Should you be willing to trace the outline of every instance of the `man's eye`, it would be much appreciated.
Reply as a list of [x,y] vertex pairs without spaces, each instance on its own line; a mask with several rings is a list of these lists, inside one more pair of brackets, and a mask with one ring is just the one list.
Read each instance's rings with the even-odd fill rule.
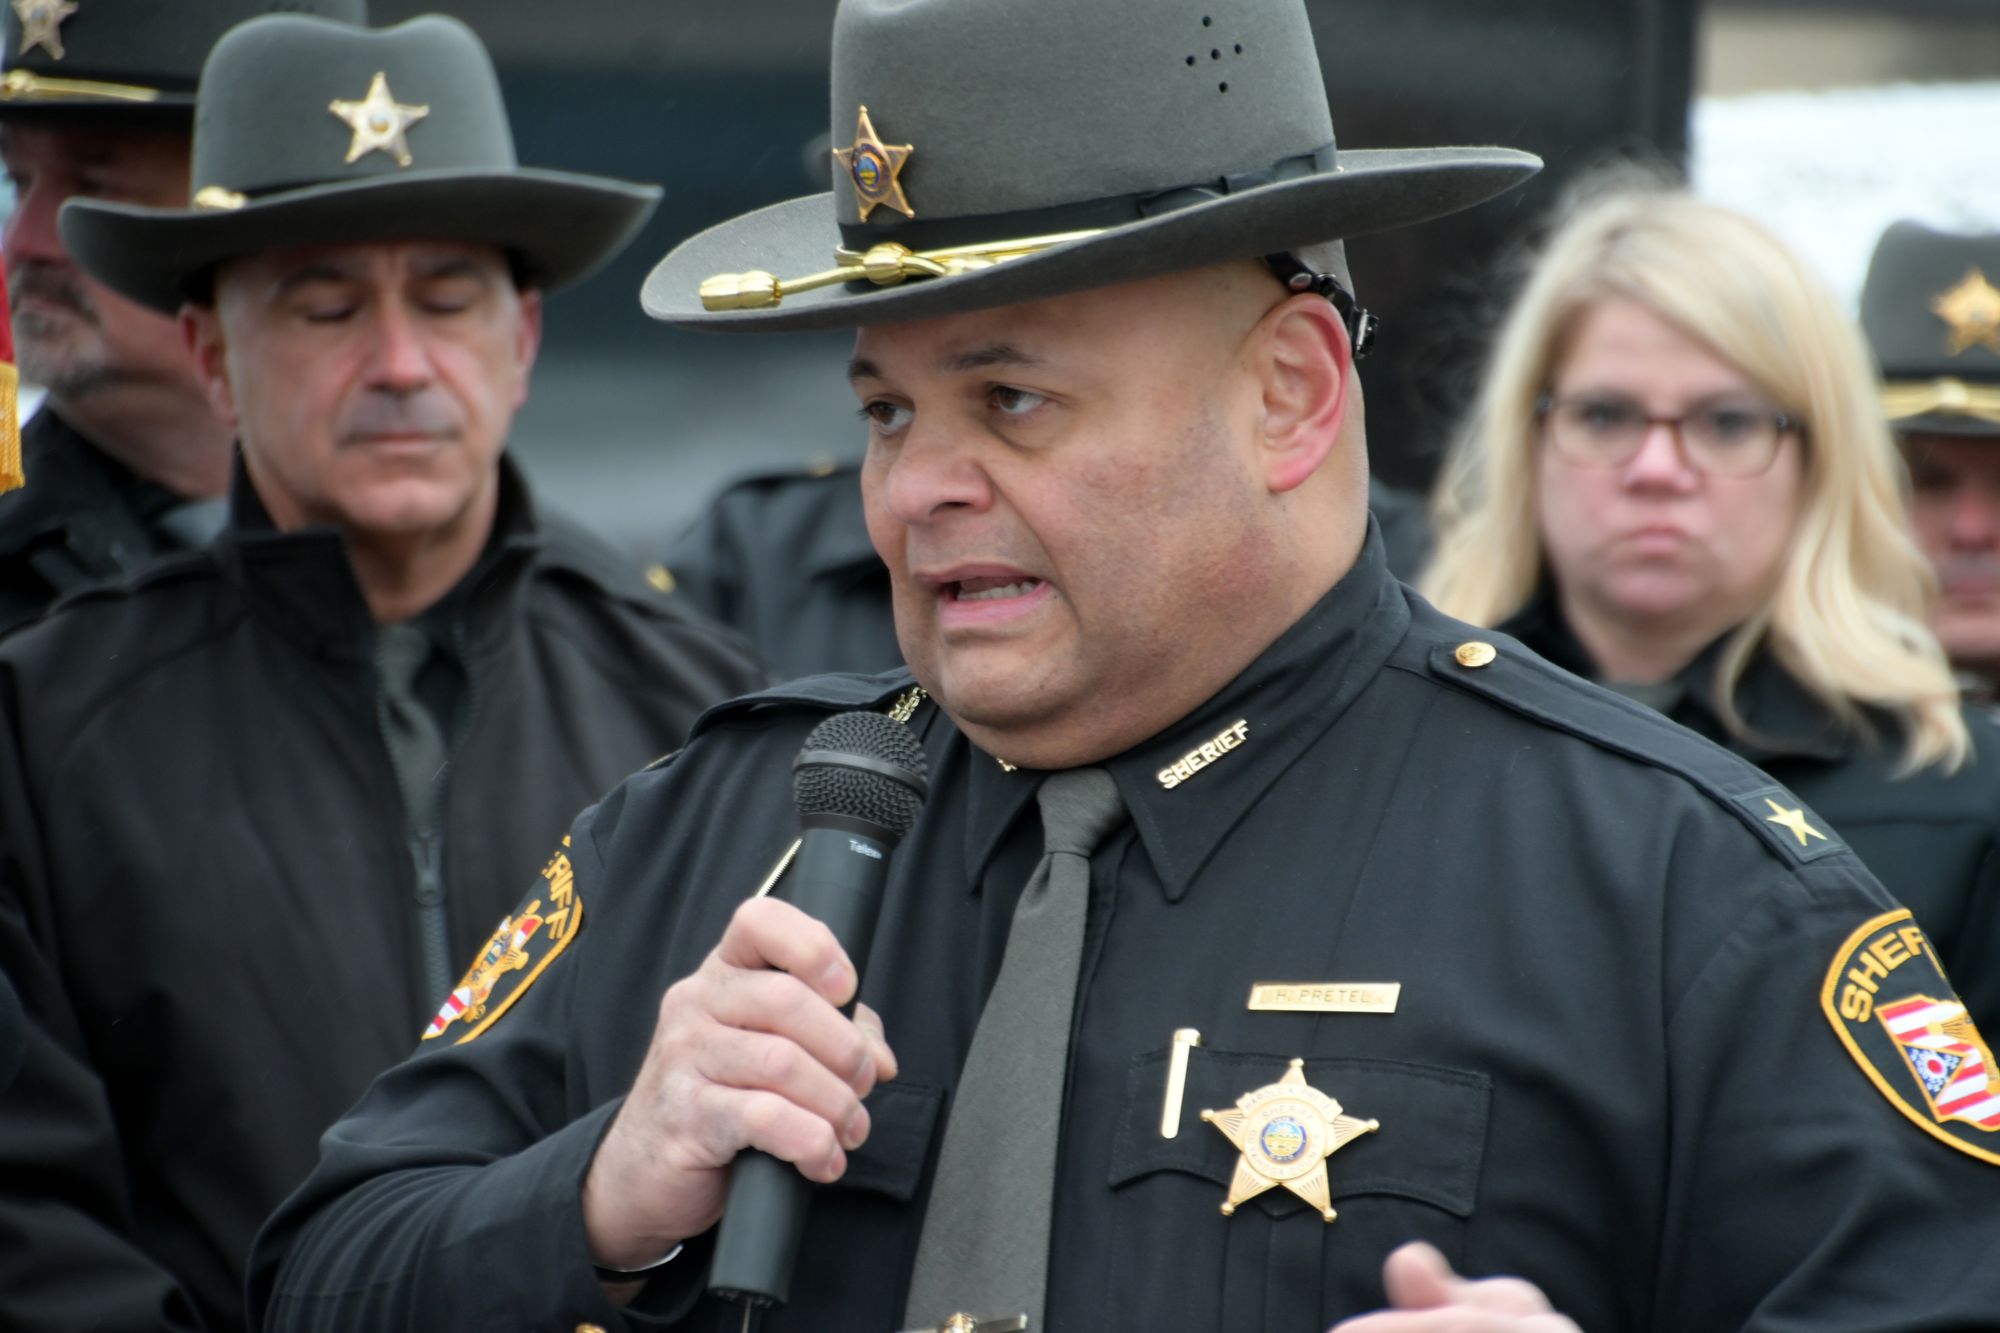
[[994,386],[990,391],[990,400],[995,409],[1007,416],[1026,416],[1048,400],[1043,396],[1030,391],[1009,386]]
[[1911,484],[1914,491],[1930,494],[1940,493],[1951,489],[1955,480],[1947,470],[1920,462],[1913,462],[1909,468]]
[[910,408],[905,405],[883,400],[878,400],[865,404],[860,410],[860,415],[870,423],[876,434],[889,435],[899,432],[907,426],[913,414]]
[[352,302],[333,299],[300,302],[296,307],[299,314],[306,322],[319,324],[336,323],[345,320],[354,313],[355,307]]
[[425,293],[422,299],[423,307],[432,313],[445,314],[461,313],[471,308],[477,299],[477,290],[469,284],[455,283],[433,288]]

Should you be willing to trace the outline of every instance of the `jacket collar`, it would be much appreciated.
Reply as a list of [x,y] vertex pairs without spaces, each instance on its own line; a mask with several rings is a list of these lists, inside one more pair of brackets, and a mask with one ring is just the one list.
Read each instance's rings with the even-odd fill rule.
[[[279,531],[249,479],[239,451],[232,479],[229,522],[213,546],[222,568],[242,587],[251,611],[317,654],[348,660],[368,659],[374,650],[375,624],[348,558],[343,537],[331,527]],[[468,645],[478,646],[500,633],[505,618],[492,614],[494,604],[506,601],[520,581],[520,573],[542,546],[526,483],[511,460],[502,455],[495,524],[479,559],[468,573],[418,619],[438,637],[451,637],[462,625]]]
[[[1757,764],[1796,757],[1835,763],[1850,758],[1861,740],[1789,674],[1771,653],[1761,647],[1753,654],[1737,684],[1734,697],[1737,713],[1750,730],[1748,736],[1730,733],[1724,723],[1723,699],[1717,688],[1717,666],[1727,645],[1727,634],[1709,645],[1673,678],[1679,696],[1667,716],[1728,748]],[[1602,682],[1596,666],[1562,614],[1552,587],[1545,582],[1525,608],[1498,627],[1553,663],[1587,679]]]
[[[12,555],[50,534],[73,529],[78,522],[131,524],[133,537],[144,539],[139,525],[181,502],[182,498],[134,472],[89,441],[46,402],[22,429],[21,438],[29,484],[0,500],[0,555]],[[107,575],[117,568],[115,561],[88,561]]]
[[[1401,587],[1388,572],[1380,532],[1371,519],[1367,540],[1354,566],[1323,598],[1212,699],[1146,741],[1102,764],[1113,776],[1170,901],[1180,900],[1217,847],[1271,785],[1340,717],[1385,663],[1409,626],[1410,611]],[[970,776],[966,874],[973,885],[1035,793],[1045,773],[974,762]]]

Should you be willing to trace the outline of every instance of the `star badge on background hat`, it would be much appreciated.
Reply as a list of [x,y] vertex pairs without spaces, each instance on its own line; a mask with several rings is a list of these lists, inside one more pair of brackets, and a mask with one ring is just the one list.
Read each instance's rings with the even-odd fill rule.
[[579,280],[621,250],[648,218],[660,195],[656,186],[519,166],[496,74],[486,50],[472,30],[456,19],[431,14],[379,30],[320,19],[275,15],[240,24],[217,43],[199,82],[190,191],[195,207],[181,210],[72,198],[59,214],[63,242],[79,266],[119,294],[165,313],[205,297],[215,266],[225,260],[280,247],[377,241],[439,239],[495,245],[510,252],[525,280],[546,291]]
[[1869,266],[1861,300],[1862,325],[1881,368],[1883,414],[1897,431],[1965,436],[2000,436],[2000,286],[2000,233],[1970,234],[1945,232],[1907,221],[1894,224],[1881,236]]
[[66,53],[61,40],[61,22],[77,12],[77,5],[66,0],[12,0],[12,5],[21,27],[21,52],[25,54],[39,48],[46,49],[51,60],[62,60]]
[[277,10],[359,23],[367,20],[364,0],[92,0],[9,0],[5,13],[5,69],[0,75],[0,118],[58,116],[70,119],[85,117],[187,124],[192,113],[197,83],[206,57],[223,34],[241,22]]
[[383,74],[378,72],[370,86],[366,97],[358,101],[332,100],[329,109],[353,128],[353,138],[344,160],[351,165],[367,152],[380,151],[389,155],[401,166],[407,167],[414,162],[405,136],[409,127],[429,114],[429,106],[408,106],[396,101]]
[[[715,331],[837,328],[938,316],[1108,286],[1223,261],[1283,255],[1298,248],[1422,222],[1472,206],[1526,180],[1540,160],[1520,151],[1486,147],[1336,151],[1322,73],[1302,0],[1092,0],[842,0],[834,19],[831,115],[836,149],[831,192],[780,203],[721,224],[676,246],[652,271],[641,293],[646,312],[672,325]],[[1286,271],[1298,289],[1317,289],[1322,275]]]

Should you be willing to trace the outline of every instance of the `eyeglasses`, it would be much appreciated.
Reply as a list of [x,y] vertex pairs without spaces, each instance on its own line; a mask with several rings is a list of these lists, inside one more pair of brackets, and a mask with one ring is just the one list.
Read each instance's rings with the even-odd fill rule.
[[1639,453],[1654,425],[1668,427],[1689,467],[1706,475],[1740,477],[1762,474],[1772,466],[1784,435],[1798,430],[1800,424],[1786,414],[1758,405],[1727,401],[1702,403],[1677,416],[1654,416],[1629,399],[1603,394],[1589,394],[1564,399],[1543,395],[1536,405],[1549,445],[1566,461],[1582,467],[1612,468],[1625,466]]

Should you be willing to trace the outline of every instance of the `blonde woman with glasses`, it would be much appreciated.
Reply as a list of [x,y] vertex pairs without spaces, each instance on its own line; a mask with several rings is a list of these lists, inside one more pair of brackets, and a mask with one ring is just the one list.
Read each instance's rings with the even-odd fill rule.
[[1900,464],[1874,401],[1874,377],[1854,324],[1821,282],[1761,226],[1682,192],[1650,188],[1607,195],[1579,207],[1553,234],[1500,331],[1483,387],[1433,497],[1438,547],[1421,587],[1447,613],[1509,633],[1554,662],[1660,711],[1762,766],[1836,830],[1932,935],[1979,1022],[2000,1025],[2000,729],[1963,708],[1944,654],[1925,624],[1933,579],[1909,533]]

